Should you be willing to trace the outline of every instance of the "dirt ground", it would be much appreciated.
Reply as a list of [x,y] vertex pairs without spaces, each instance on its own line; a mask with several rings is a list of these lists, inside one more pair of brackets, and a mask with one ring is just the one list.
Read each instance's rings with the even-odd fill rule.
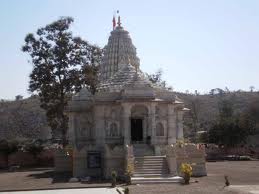
[[171,184],[149,185],[140,185],[130,186],[130,191],[134,194],[208,194],[208,193],[212,194],[216,194],[225,193],[232,194],[236,193],[225,188],[224,189],[225,182],[224,175],[227,175],[229,177],[229,181],[231,185],[259,185],[259,161],[227,161],[223,162],[209,162],[206,164],[208,176],[199,178],[192,178],[190,185]]
[[[138,185],[133,185],[129,186],[130,192],[132,194],[186,194],[225,193],[233,194],[234,192],[224,188],[225,181],[224,179],[224,175],[228,176],[231,185],[259,185],[259,161],[231,161],[226,162],[213,162],[207,163],[207,167],[208,177],[192,178],[190,185],[170,184],[160,184]],[[68,183],[69,175],[67,174],[56,174],[49,168],[37,168],[33,169],[22,170],[18,172],[8,172],[0,171],[0,191],[15,190],[48,189],[60,188],[91,187],[106,187],[110,186],[110,183],[98,182],[92,184],[72,183]]]

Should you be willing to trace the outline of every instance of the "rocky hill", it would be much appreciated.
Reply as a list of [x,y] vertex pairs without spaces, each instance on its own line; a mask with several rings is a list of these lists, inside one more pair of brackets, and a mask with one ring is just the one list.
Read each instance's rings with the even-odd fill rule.
[[0,103],[0,139],[6,138],[10,139],[15,138],[36,138],[47,139],[51,137],[51,133],[49,127],[47,126],[47,122],[44,110],[40,108],[40,103],[38,97],[31,97],[26,99],[21,99],[13,101],[9,101],[1,100]]

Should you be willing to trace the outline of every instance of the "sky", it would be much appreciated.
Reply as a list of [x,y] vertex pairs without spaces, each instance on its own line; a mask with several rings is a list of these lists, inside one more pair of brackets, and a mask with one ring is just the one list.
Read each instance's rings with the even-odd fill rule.
[[93,44],[97,44],[101,47],[107,44],[109,35],[112,28],[112,18],[115,11],[119,10],[123,27],[129,32],[140,59],[140,67],[144,72],[153,73],[159,69],[163,69],[163,78],[175,91],[190,92],[197,90],[201,93],[209,92],[213,88],[223,88],[227,87],[231,90],[249,90],[249,86],[254,86],[257,91],[259,88],[259,1],[255,0],[160,0],[153,1],[149,0],[102,0],[46,0],[42,1],[32,0],[0,0],[0,99],[14,99],[16,95],[29,96],[28,89],[29,75],[32,70],[32,64],[28,63],[29,55],[20,51],[27,33],[35,33],[37,29],[57,20],[62,16],[70,16],[74,18],[72,29],[75,36],[79,36]]

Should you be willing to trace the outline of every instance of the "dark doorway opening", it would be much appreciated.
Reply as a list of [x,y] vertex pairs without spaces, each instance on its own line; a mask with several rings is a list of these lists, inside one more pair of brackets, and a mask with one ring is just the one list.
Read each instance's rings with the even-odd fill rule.
[[143,126],[142,119],[131,119],[131,138],[132,142],[144,141],[143,140]]

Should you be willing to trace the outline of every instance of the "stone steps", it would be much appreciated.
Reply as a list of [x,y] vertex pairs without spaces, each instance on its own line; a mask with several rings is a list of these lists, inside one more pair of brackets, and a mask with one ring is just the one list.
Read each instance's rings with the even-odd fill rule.
[[160,177],[167,176],[168,174],[168,169],[166,161],[164,156],[146,156],[142,157],[136,157],[135,160],[134,169],[135,169],[133,177]]
[[173,176],[169,174],[169,170],[167,164],[166,157],[164,156],[154,156],[154,151],[151,146],[142,144],[137,144],[139,145],[134,145],[134,154],[135,158],[134,165],[134,173],[131,179],[132,184],[142,184],[163,183],[177,183],[181,181],[183,179],[180,177],[173,177]]
[[137,177],[148,178],[155,178],[164,177],[168,177],[162,173],[134,173],[133,177]]
[[167,183],[178,183],[182,181],[183,179],[182,177],[176,176],[174,177],[132,177],[131,180],[132,184],[151,184],[158,183],[156,184]]
[[149,167],[144,166],[146,167],[136,167],[135,165],[135,170],[162,170],[165,168],[161,166],[153,167],[152,165]]

